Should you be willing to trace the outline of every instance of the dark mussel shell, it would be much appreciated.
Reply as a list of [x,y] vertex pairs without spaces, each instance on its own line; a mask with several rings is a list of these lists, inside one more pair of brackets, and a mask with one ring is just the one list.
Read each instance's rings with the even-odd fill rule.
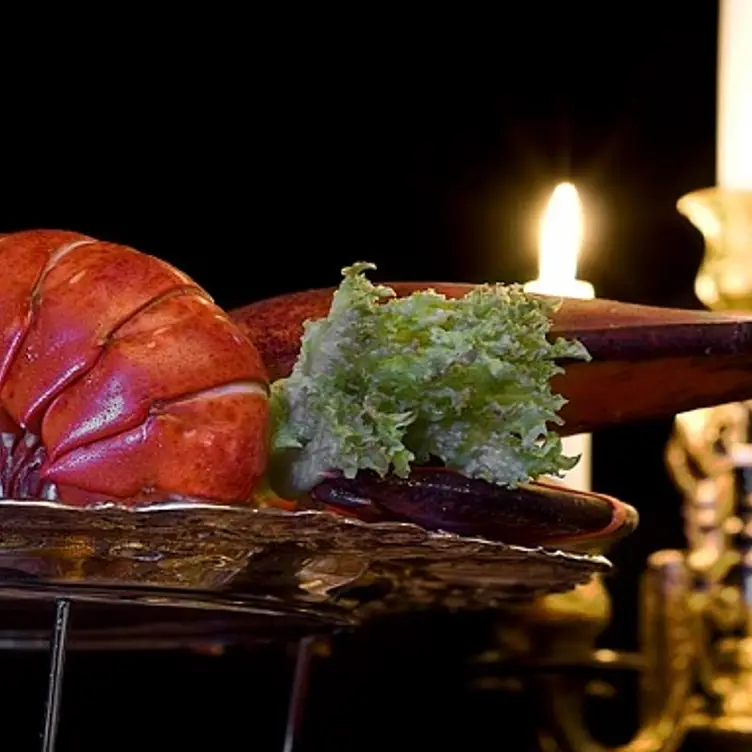
[[591,539],[612,539],[627,534],[636,528],[639,516],[634,508],[606,495],[577,491],[557,483],[532,482],[513,489],[470,478],[445,468],[428,467],[414,469],[406,479],[391,475],[383,478],[371,472],[360,472],[353,480],[338,476],[329,478],[314,488],[310,496],[331,511],[356,517],[369,522],[396,520],[413,523],[432,531],[440,531],[518,545],[546,546],[585,543]]

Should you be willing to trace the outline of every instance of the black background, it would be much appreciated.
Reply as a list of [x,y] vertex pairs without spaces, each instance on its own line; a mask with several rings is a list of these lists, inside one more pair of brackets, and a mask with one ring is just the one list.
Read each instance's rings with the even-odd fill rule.
[[[164,257],[190,274],[227,309],[275,293],[337,283],[340,267],[360,258],[377,262],[379,280],[524,281],[536,276],[536,223],[555,183],[572,179],[581,191],[588,224],[580,271],[604,298],[698,308],[692,285],[702,253],[702,238],[674,208],[680,195],[714,183],[716,3],[704,0],[695,4],[538,4],[483,17],[451,7],[441,19],[434,9],[408,14],[370,8],[287,10],[278,18],[121,19],[133,31],[122,37],[119,19],[105,29],[45,40],[32,36],[7,53],[0,169],[0,230],[64,226]],[[279,749],[290,664],[282,648],[216,659],[161,656],[74,656],[70,659],[61,744],[65,750],[192,748],[204,730],[216,749]],[[498,746],[526,720],[501,714],[493,699],[463,694],[455,676],[462,654],[486,643],[473,621],[438,617],[368,629],[318,672],[306,732],[310,749],[403,749],[419,738],[427,748],[465,737],[471,750],[484,738]],[[633,648],[635,580],[649,551],[683,544],[678,498],[665,473],[662,454],[671,424],[665,421],[602,432],[594,438],[595,488],[638,506],[642,516],[641,530],[611,553],[619,572],[612,582],[616,615],[603,644]],[[6,654],[3,659],[4,730],[14,750],[34,749],[41,712],[44,658]]]

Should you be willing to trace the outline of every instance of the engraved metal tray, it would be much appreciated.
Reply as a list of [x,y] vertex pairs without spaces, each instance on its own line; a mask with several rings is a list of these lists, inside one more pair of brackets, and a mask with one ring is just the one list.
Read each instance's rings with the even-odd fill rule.
[[51,502],[2,500],[0,504],[0,598],[46,600],[61,598],[107,607],[126,602],[161,607],[241,614],[251,619],[250,631],[259,634],[295,623],[312,630],[348,626],[373,611],[431,606],[464,608],[483,607],[570,589],[611,568],[603,555],[520,546],[426,530],[414,524],[402,522],[367,523],[325,511],[288,511],[173,502],[132,509],[108,505],[84,509]]

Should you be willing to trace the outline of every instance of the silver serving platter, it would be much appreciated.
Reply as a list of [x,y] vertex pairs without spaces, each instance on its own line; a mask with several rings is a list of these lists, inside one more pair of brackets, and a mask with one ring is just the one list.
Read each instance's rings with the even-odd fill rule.
[[246,612],[260,618],[309,617],[334,624],[347,624],[370,610],[442,606],[462,608],[481,607],[568,590],[611,568],[602,555],[520,546],[426,530],[412,523],[393,522],[368,523],[324,511],[286,511],[171,501],[134,509],[108,504],[83,509],[53,502],[2,500],[0,504],[0,598],[54,598],[63,596],[92,603],[136,602],[154,606]]

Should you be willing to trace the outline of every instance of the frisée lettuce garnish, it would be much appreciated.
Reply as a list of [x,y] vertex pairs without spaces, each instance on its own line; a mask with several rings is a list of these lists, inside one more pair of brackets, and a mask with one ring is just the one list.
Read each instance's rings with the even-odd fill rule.
[[558,359],[591,359],[582,343],[561,338],[549,342],[550,316],[560,304],[557,300],[528,295],[520,285],[480,285],[461,299],[450,299],[432,290],[420,291],[399,299],[390,287],[373,284],[364,273],[376,266],[362,261],[346,268],[326,318],[305,322],[301,351],[291,375],[272,384],[272,467],[283,468],[288,493],[301,493],[315,486],[328,471],[339,471],[350,479],[363,469],[406,477],[412,465],[436,458],[464,475],[511,487],[542,475],[558,476],[575,466],[579,458],[564,456],[561,439],[548,425],[563,423],[558,413],[567,400],[551,391],[550,378],[563,371]]

